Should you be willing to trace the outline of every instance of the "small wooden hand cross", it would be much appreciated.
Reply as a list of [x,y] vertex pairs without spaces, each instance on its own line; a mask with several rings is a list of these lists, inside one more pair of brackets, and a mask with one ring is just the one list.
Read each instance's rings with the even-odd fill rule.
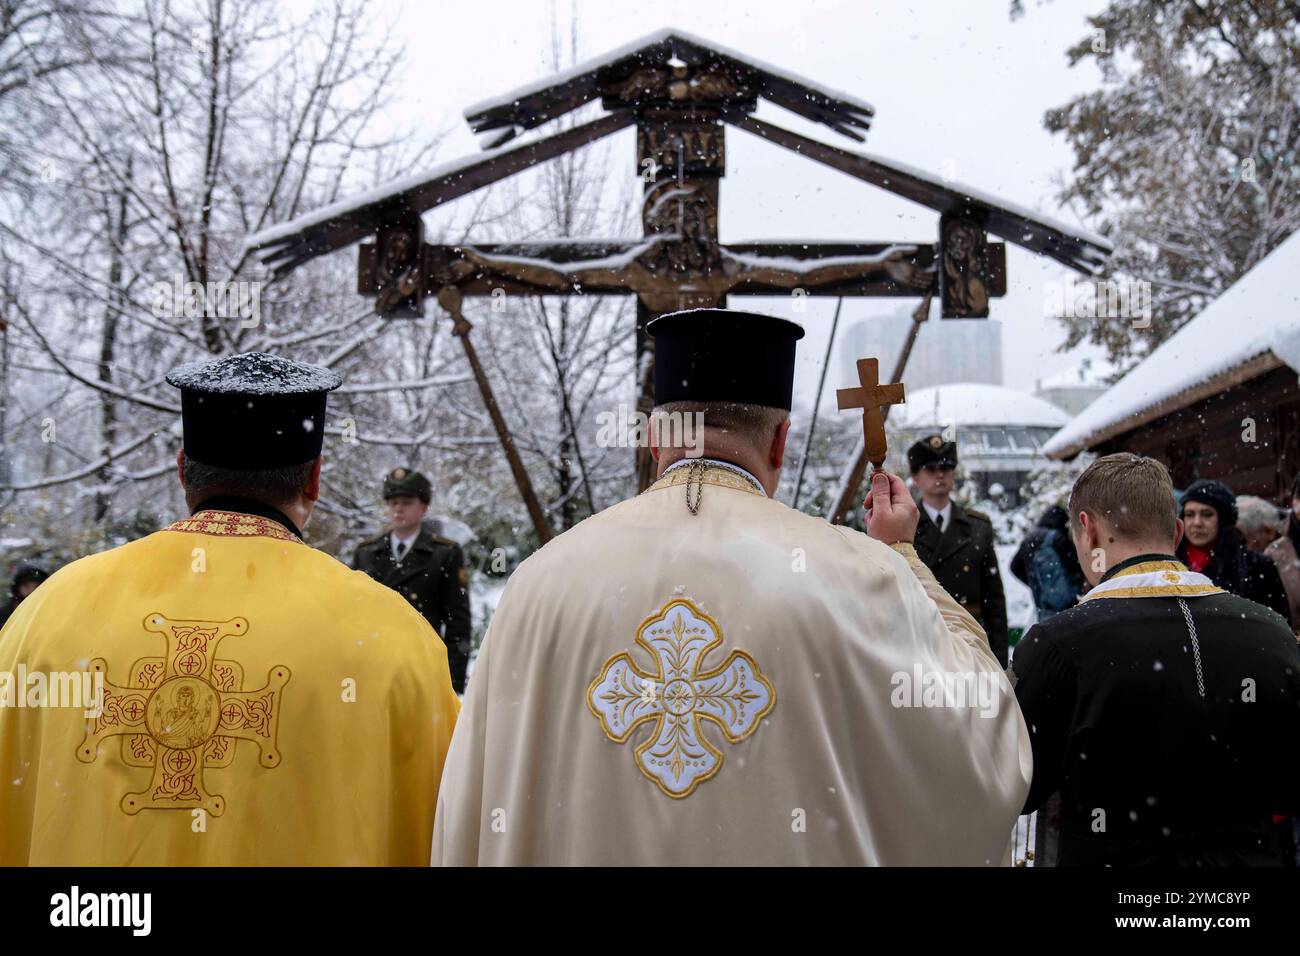
[[887,446],[882,407],[904,403],[904,385],[900,383],[880,385],[878,359],[867,358],[856,361],[860,386],[836,390],[838,409],[861,408],[863,415],[863,427],[866,455],[875,470],[880,470],[886,458]]

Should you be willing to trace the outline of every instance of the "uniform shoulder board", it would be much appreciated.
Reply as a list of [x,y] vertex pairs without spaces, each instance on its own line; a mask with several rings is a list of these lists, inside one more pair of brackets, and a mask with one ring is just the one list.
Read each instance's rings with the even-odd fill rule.
[[454,547],[459,547],[459,545],[454,541],[450,539],[436,534],[430,533],[430,537],[433,543]]
[[380,544],[389,537],[390,532],[385,531],[363,540],[359,546],[364,547],[372,546]]
[[990,517],[981,511],[969,508],[965,508],[965,513],[971,517],[991,524],[992,522]]

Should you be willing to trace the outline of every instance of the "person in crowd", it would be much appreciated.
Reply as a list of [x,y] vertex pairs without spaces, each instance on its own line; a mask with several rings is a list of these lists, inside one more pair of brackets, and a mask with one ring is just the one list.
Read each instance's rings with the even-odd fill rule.
[[[432,860],[442,865],[1001,865],[1029,782],[1029,740],[1009,683],[980,625],[938,584],[913,547],[919,513],[900,477],[879,472],[872,477],[865,534],[792,509],[775,499],[789,431],[798,326],[781,318],[704,308],[661,316],[647,326],[655,341],[653,428],[648,432],[658,478],[648,490],[587,519],[542,546],[512,574],[482,646],[439,791]],[[702,415],[702,456],[668,440],[663,422]],[[930,706],[936,676],[964,688],[950,706]]]
[[1257,602],[1277,612],[1290,622],[1290,613],[1285,592],[1275,564],[1261,553],[1249,549],[1241,532],[1237,529],[1238,511],[1235,495],[1227,485],[1216,480],[1202,479],[1192,483],[1182,495],[1181,516],[1186,532],[1176,555],[1193,572],[1202,573],[1218,586],[1231,593]]
[[1283,532],[1286,524],[1286,514],[1275,505],[1257,496],[1241,495],[1237,497],[1238,516],[1237,527],[1244,539],[1249,550],[1263,553]]
[[1008,623],[1004,590],[995,549],[995,535],[991,519],[982,512],[961,506],[952,500],[958,462],[956,442],[935,433],[912,444],[907,453],[913,484],[920,493],[920,514],[914,548],[942,587],[978,621],[985,631],[994,654],[1003,666],[1007,665],[1009,649]]
[[384,477],[383,494],[388,510],[389,528],[362,543],[355,551],[351,566],[402,595],[429,623],[446,645],[452,684],[458,694],[464,694],[471,647],[471,615],[468,572],[462,549],[456,542],[432,532],[425,523],[432,495],[432,483],[422,473],[400,466]]
[[72,693],[89,685],[88,696],[49,706],[0,707],[0,867],[423,865],[427,861],[443,764],[459,711],[442,642],[407,601],[303,540],[303,531],[319,499],[328,392],[342,384],[334,371],[255,351],[178,367],[165,380],[180,390],[182,437],[176,469],[189,515],[144,538],[70,563],[21,603],[0,639],[0,673],[48,673],[50,692]]
[[1080,567],[1068,529],[1068,512],[1060,505],[1052,505],[1044,513],[1022,542],[1010,565],[1011,572],[1032,591],[1038,619],[1044,620],[1076,604],[1080,595],[1087,587],[1087,582]]

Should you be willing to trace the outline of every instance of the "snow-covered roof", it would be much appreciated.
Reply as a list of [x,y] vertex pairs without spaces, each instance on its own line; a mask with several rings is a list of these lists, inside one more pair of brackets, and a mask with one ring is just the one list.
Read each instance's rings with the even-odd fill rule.
[[957,383],[920,389],[907,393],[905,404],[892,408],[888,421],[889,429],[899,431],[911,431],[934,428],[993,425],[1060,427],[1069,421],[1069,415],[1056,406],[1040,398],[1011,388],[981,383]]
[[523,143],[518,143],[477,154],[471,154],[436,164],[432,167],[390,181],[317,208],[288,221],[264,229],[246,237],[243,246],[245,253],[294,236],[302,231],[383,202],[401,198],[407,192],[435,180],[452,178],[457,174],[500,155],[516,152]]
[[[826,256],[818,258],[801,259],[792,256],[772,255],[734,251],[725,247],[721,248],[722,257],[754,269],[774,269],[798,273],[809,273],[825,268],[874,265],[887,262],[893,258],[917,252],[917,246],[902,243],[889,245],[875,253],[867,255]],[[796,243],[784,243],[790,247]]]
[[679,60],[688,63],[716,60],[730,61],[757,75],[756,94],[810,117],[857,141],[863,138],[854,129],[866,130],[875,111],[871,104],[848,93],[834,89],[741,52],[676,28],[663,28],[566,69],[468,106],[463,112],[475,133],[489,133],[480,140],[485,147],[500,145],[523,130],[537,126],[600,96],[597,74],[614,68],[633,67]]
[[[879,166],[947,191],[993,210],[1000,210],[1028,223],[1044,226],[1096,248],[1094,272],[1100,269],[1106,255],[1113,251],[1113,244],[1106,238],[1080,225],[1073,225],[1025,206],[1004,199],[992,193],[955,180],[935,176],[925,170],[902,161],[863,151],[842,151],[861,157]],[[990,224],[990,230],[1010,241],[1024,246],[1030,235],[1011,230],[999,229]]]
[[1300,290],[1295,281],[1300,271],[1300,231],[1285,240],[1205,309],[1152,352],[1052,438],[1043,449],[1053,458],[1068,458],[1089,447],[1214,394],[1242,372],[1248,362],[1260,363],[1249,377],[1283,364],[1300,371]]
[[1084,274],[1095,275],[1100,273],[1113,247],[1109,240],[1080,226],[1073,226],[1020,205],[1005,201],[983,190],[933,175],[907,163],[874,154],[831,145],[749,116],[724,116],[731,125],[873,185],[940,212],[963,214],[975,207],[985,220],[984,225],[987,231],[1038,254],[1048,256]]

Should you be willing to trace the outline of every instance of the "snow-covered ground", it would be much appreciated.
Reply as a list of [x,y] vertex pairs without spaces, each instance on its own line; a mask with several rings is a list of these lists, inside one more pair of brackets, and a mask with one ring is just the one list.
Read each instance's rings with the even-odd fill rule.
[[1017,544],[996,545],[996,551],[1006,599],[1008,622],[1009,627],[1026,629],[1036,620],[1031,590],[1011,573],[1010,563],[1018,548]]
[[[508,579],[488,576],[480,573],[473,573],[470,587],[471,621],[472,633],[476,635],[483,634],[491,617],[499,603]],[[467,668],[467,685],[475,667],[478,651],[477,646],[471,653]]]

